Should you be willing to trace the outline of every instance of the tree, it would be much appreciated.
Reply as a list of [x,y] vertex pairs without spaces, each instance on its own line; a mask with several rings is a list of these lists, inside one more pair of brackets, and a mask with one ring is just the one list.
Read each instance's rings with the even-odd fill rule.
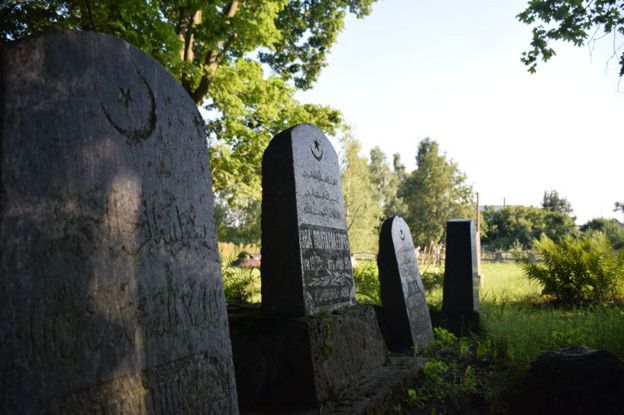
[[316,79],[325,63],[327,54],[343,26],[346,13],[354,13],[358,18],[368,15],[375,0],[219,0],[213,1],[189,0],[31,0],[0,3],[0,43],[52,29],[76,29],[101,31],[125,39],[156,59],[174,75],[198,105],[203,105],[211,116],[208,124],[214,177],[213,186],[231,206],[243,203],[248,198],[257,199],[259,194],[259,160],[270,138],[285,128],[301,122],[315,123],[327,133],[333,134],[341,127],[342,119],[339,112],[327,107],[301,104],[294,99],[295,88],[309,88]]
[[555,212],[559,212],[563,214],[570,215],[573,211],[571,204],[565,197],[561,197],[556,190],[544,191],[542,204],[542,208],[546,210]]
[[252,244],[259,245],[261,241],[261,226],[259,218],[261,217],[261,202],[255,199],[251,199],[245,204],[232,207],[227,205],[224,199],[215,198],[215,202],[214,211],[217,237],[219,241],[225,241],[237,244]]
[[400,178],[398,174],[392,170],[386,159],[386,156],[379,147],[374,147],[370,152],[370,159],[369,166],[370,178],[374,185],[376,197],[378,204],[383,210],[383,216],[385,218],[396,215],[394,211],[398,203],[398,198],[397,194]]
[[[539,57],[545,62],[555,55],[555,50],[550,46],[550,42],[560,40],[573,43],[577,47],[609,35],[613,37],[613,56],[619,59],[620,70],[619,75],[624,77],[624,52],[620,52],[623,43],[617,37],[624,34],[624,0],[530,0],[527,8],[517,16],[520,21],[526,24],[533,25],[532,34],[531,49],[522,54],[522,62],[527,65],[530,72],[534,73],[536,68]],[[618,52],[622,54],[617,57]]]
[[599,232],[604,233],[615,249],[619,249],[624,248],[624,226],[615,219],[595,218],[580,226],[580,231],[586,234],[591,234]]
[[558,211],[529,206],[507,206],[501,209],[496,209],[491,206],[486,206],[483,212],[483,220],[486,224],[487,232],[483,238],[483,247],[489,250],[509,250],[515,245],[519,244],[527,249],[531,249],[534,240],[538,240],[544,235],[557,242],[569,235],[575,236],[576,226],[573,217]]
[[624,216],[624,202],[615,202],[615,205],[614,212],[620,211]]
[[347,227],[352,252],[376,252],[378,245],[378,233],[382,209],[377,198],[376,188],[371,178],[367,159],[360,155],[361,146],[358,140],[354,138],[350,131],[347,131],[342,140],[343,151],[342,160],[342,187],[344,196]]
[[436,141],[426,138],[419,143],[416,159],[416,169],[407,176],[399,190],[399,195],[407,206],[406,219],[416,245],[425,246],[431,242],[440,243],[445,235],[446,223],[448,219],[470,217],[473,212],[474,201],[472,187],[466,183],[467,177],[452,160],[447,160],[445,155],[439,153],[439,146]]

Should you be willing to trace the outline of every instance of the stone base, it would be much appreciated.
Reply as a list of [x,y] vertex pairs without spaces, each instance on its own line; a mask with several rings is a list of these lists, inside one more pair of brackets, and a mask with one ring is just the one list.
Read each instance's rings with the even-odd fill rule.
[[310,414],[337,415],[383,415],[391,413],[392,406],[405,397],[408,388],[413,387],[426,359],[422,358],[403,356],[392,356],[387,363],[369,374],[365,380],[346,391],[339,400],[328,402],[314,412],[309,412]]
[[[379,403],[386,400],[388,385],[401,383],[409,375],[416,375],[419,360],[412,358],[389,358],[378,325],[373,307],[359,305],[312,317],[287,319],[264,314],[257,308],[245,308],[231,309],[229,314],[232,345],[240,409],[248,413],[274,413],[287,412],[316,413],[322,409],[323,413],[344,413],[346,407],[349,413],[375,413],[365,410],[353,412],[354,405],[366,400]],[[364,393],[370,394],[370,399],[365,399]]]

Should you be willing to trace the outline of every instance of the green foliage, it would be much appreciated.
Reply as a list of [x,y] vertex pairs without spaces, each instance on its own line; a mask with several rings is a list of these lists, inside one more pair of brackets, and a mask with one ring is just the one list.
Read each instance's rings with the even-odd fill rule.
[[419,143],[416,159],[417,168],[400,184],[399,195],[403,200],[406,206],[405,219],[411,230],[415,245],[423,247],[428,246],[430,242],[438,243],[443,239],[445,232],[447,219],[471,217],[474,203],[472,187],[466,183],[466,175],[460,171],[458,166],[455,162],[447,160],[446,156],[440,152],[438,143],[428,138]]
[[231,304],[235,304],[243,302],[252,302],[260,297],[260,271],[257,269],[245,269],[232,266],[232,263],[238,256],[221,256],[221,271],[225,295],[227,303]]
[[435,271],[426,271],[421,273],[421,279],[426,292],[428,292],[436,288],[442,287],[443,282],[444,278],[444,274],[443,270],[439,271]]
[[595,218],[580,227],[580,231],[586,234],[593,234],[597,232],[603,232],[615,249],[619,249],[624,248],[624,225],[615,219]]
[[615,202],[614,212],[620,211],[623,215],[624,213],[624,202]]
[[[376,194],[376,198],[380,206],[383,210],[383,217],[386,218],[393,216],[400,215],[398,206],[400,202],[397,194],[399,185],[401,178],[398,172],[390,167],[385,155],[379,147],[374,147],[370,152],[370,156],[369,169],[371,181],[373,182]],[[395,157],[399,157],[398,153]]]
[[476,360],[475,352],[479,341],[476,337],[469,338],[463,337],[459,338],[442,328],[434,328],[434,337],[427,348],[421,353],[427,359],[422,370],[420,379],[414,387],[407,390],[406,404],[421,410],[430,410],[434,413],[471,413],[470,409],[475,409],[473,403],[475,395],[479,394],[480,385],[475,370],[474,364]]
[[353,272],[356,290],[356,297],[358,302],[377,304],[381,304],[380,295],[380,288],[378,274],[378,267],[376,261],[360,261],[354,267]]
[[253,295],[259,293],[254,288],[255,281],[258,277],[258,271],[255,269],[245,269],[233,267],[222,268],[223,281],[226,300],[229,303],[233,303],[250,302]]
[[553,296],[564,304],[576,305],[586,303],[601,303],[614,298],[621,294],[622,287],[624,280],[624,253],[615,251],[610,242],[603,234],[595,234],[575,239],[570,236],[565,237],[558,243],[545,236],[538,241],[534,241],[534,247],[541,262],[521,261],[522,267],[528,277],[540,283],[543,287],[543,294]]
[[573,211],[571,204],[565,197],[560,196],[556,190],[544,191],[542,204],[542,208],[548,211],[560,212],[565,215],[570,215]]
[[347,228],[352,252],[356,253],[369,252],[376,252],[378,247],[378,232],[382,211],[376,190],[369,169],[367,159],[359,154],[361,147],[358,141],[348,130],[342,140],[343,149],[342,162],[342,187],[344,198]]
[[247,198],[245,204],[241,203],[234,206],[228,206],[222,198],[215,198],[215,218],[217,237],[218,241],[225,241],[237,244],[252,244],[259,245],[261,236],[261,226],[260,222],[261,208],[261,203],[257,199]]
[[273,136],[283,130],[300,123],[313,123],[328,134],[335,134],[343,119],[339,112],[328,107],[318,105],[300,104],[294,99],[295,89],[282,79],[275,76],[265,78],[261,65],[257,62],[242,59],[230,64],[223,65],[212,81],[211,100],[207,105],[211,112],[221,114],[219,118],[208,123],[209,147],[214,190],[232,206],[244,205],[247,197],[259,201],[261,190],[261,162],[264,151]]
[[[550,42],[560,40],[573,43],[577,47],[605,36],[611,35],[614,45],[614,53],[618,53],[621,45],[616,43],[619,35],[624,34],[624,0],[530,0],[527,8],[516,17],[522,22],[533,26],[532,33],[531,49],[523,53],[521,60],[528,68],[530,72],[535,72],[538,58],[546,61],[556,54],[554,49],[550,46]],[[620,76],[624,76],[624,52],[619,56]]]
[[374,0],[292,0],[286,2],[285,6],[280,12],[275,20],[275,25],[280,34],[280,38],[273,46],[273,51],[261,51],[260,56],[261,61],[270,65],[272,69],[285,78],[292,78],[297,87],[305,89],[309,88],[318,75],[325,64],[326,56],[330,46],[335,43],[338,33],[342,30],[346,13],[351,11],[358,19],[370,14]]
[[482,213],[483,220],[487,225],[487,232],[482,238],[482,246],[489,250],[509,250],[515,247],[531,248],[534,239],[538,239],[543,234],[556,241],[560,240],[567,235],[574,235],[576,231],[576,226],[573,218],[567,214],[555,210],[525,206],[508,206],[497,210],[490,206],[486,206]]

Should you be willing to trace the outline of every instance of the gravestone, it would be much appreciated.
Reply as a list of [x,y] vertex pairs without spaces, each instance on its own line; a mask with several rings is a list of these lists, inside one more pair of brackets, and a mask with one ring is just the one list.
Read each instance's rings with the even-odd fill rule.
[[443,291],[443,313],[450,318],[463,320],[467,322],[477,318],[479,310],[479,280],[475,236],[475,228],[471,219],[454,219],[447,222],[447,229],[445,267]]
[[270,143],[263,156],[262,245],[262,310],[287,316],[307,316],[330,311],[355,304],[355,290],[352,271],[338,158],[330,142],[318,128],[309,124],[303,124],[280,133]]
[[204,124],[191,98],[165,69],[134,47],[111,36],[90,32],[57,32],[4,45],[0,51],[1,142],[0,315],[0,413],[101,414],[187,414],[238,414],[232,357],[213,217],[213,200]]
[[411,350],[415,347],[420,349],[425,348],[433,335],[431,320],[426,302],[424,289],[420,276],[411,233],[406,222],[401,217],[392,217],[383,222],[380,234],[378,262],[381,300],[383,307],[383,314],[387,331],[386,340],[390,349],[396,351]]

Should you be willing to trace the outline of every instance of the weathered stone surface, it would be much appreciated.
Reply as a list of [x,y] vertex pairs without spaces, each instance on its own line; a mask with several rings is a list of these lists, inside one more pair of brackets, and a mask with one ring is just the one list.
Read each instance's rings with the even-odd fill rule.
[[531,366],[525,378],[519,399],[517,414],[600,414],[609,415],[622,414],[624,407],[624,363],[609,351],[595,350],[582,346],[568,347],[541,355]]
[[57,32],[8,44],[0,49],[1,122],[0,335],[0,413],[200,413],[209,414],[238,413],[229,335],[213,219],[213,198],[203,122],[191,99],[168,72],[133,46],[110,36],[91,32]]
[[330,142],[318,128],[309,124],[303,124],[280,133],[271,141],[263,157],[262,246],[262,303],[264,311],[291,316],[311,315],[355,304],[355,289],[352,273],[338,158]]
[[411,233],[406,222],[400,216],[387,219],[383,224],[380,233],[378,262],[381,299],[386,323],[384,332],[389,348],[394,351],[411,351],[413,347],[424,348],[433,336],[431,321],[425,298],[424,288],[420,276]]
[[372,306],[354,306],[310,317],[279,319],[255,309],[241,309],[229,313],[237,383],[241,409],[256,412],[276,413],[318,407],[331,400],[335,400],[348,390],[364,381],[369,375],[387,362],[388,357]]
[[443,313],[451,318],[458,318],[471,320],[478,316],[479,308],[479,278],[477,266],[477,260],[475,238],[475,229],[472,220],[466,219],[457,219],[447,221],[447,230],[445,268],[443,291]]
[[390,356],[389,361],[386,365],[374,369],[362,382],[353,385],[334,401],[327,402],[317,413],[321,415],[385,415],[393,412],[396,403],[404,399],[407,390],[414,387],[418,380],[420,372],[425,362],[425,358],[410,356]]

